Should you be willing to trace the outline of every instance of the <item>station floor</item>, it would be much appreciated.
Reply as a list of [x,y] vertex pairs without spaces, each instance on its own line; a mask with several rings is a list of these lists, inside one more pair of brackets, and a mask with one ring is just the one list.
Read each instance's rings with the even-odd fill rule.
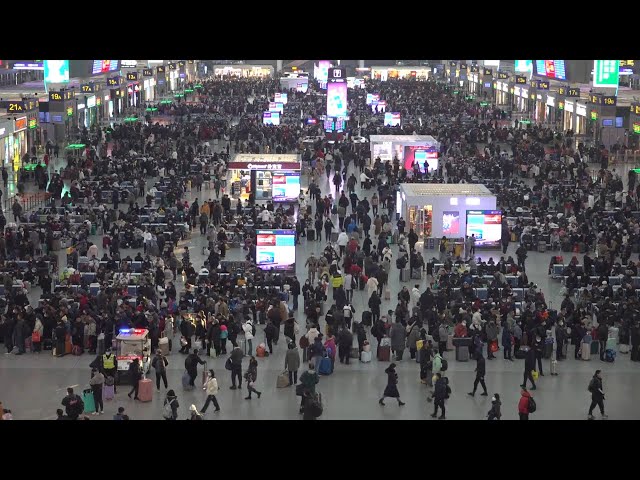
[[[419,367],[405,350],[404,360],[398,362],[399,390],[406,405],[400,408],[393,399],[387,399],[385,408],[377,404],[386,384],[385,363],[374,360],[366,365],[354,360],[348,367],[337,362],[334,374],[321,378],[318,389],[323,395],[324,413],[320,419],[400,420],[431,419],[433,404],[426,401],[428,389],[419,382]],[[638,365],[631,362],[628,355],[619,355],[613,364],[601,362],[596,354],[590,361],[577,361],[571,358],[558,364],[559,376],[549,376],[549,359],[543,365],[545,376],[539,378],[537,391],[532,392],[539,408],[530,419],[563,419],[576,420],[585,419],[590,401],[587,385],[595,370],[602,368],[606,411],[610,419],[640,419],[640,408],[634,398],[640,395],[640,380]],[[12,411],[15,419],[53,419],[69,385],[79,392],[88,387],[92,355],[54,357],[48,352],[18,356],[8,354],[0,355],[0,401]],[[219,400],[221,411],[214,414],[212,406],[205,416],[205,420],[292,420],[302,418],[298,413],[299,397],[295,396],[294,387],[276,389],[276,377],[283,371],[286,346],[282,340],[274,349],[274,355],[259,359],[257,389],[264,392],[260,399],[245,400],[246,386],[241,390],[230,390],[230,372],[224,369],[225,357],[217,358],[203,357],[215,371],[220,385]],[[524,368],[523,360],[504,361],[500,350],[495,361],[487,361],[486,383],[489,391],[489,397],[480,397],[481,389],[473,399],[467,395],[473,385],[475,362],[455,362],[453,351],[446,354],[449,364],[448,373],[452,394],[446,405],[448,420],[483,420],[491,406],[491,394],[500,393],[504,420],[518,419],[517,408]],[[119,388],[115,399],[105,403],[105,415],[89,418],[103,420],[112,418],[120,405],[133,420],[162,420],[162,404],[166,390],[162,387],[151,403],[141,403],[127,398],[128,387],[123,385]],[[191,403],[201,410],[206,398],[201,388],[185,393],[181,387],[181,377],[184,371],[184,356],[173,352],[169,358],[168,374],[169,386],[177,392],[180,405],[179,419],[187,419]],[[529,278],[540,287],[554,306],[559,306],[559,282],[548,277],[547,269],[551,252],[543,253],[531,252],[526,264]],[[303,282],[306,277],[305,261],[311,252],[320,255],[325,242],[307,242],[303,239],[297,250],[297,275]],[[188,243],[194,265],[199,268],[203,259],[201,253],[205,240],[196,229]],[[353,298],[357,316],[366,308],[365,291],[356,291]],[[417,281],[402,284],[395,280],[391,284],[392,299],[405,284],[410,290]],[[190,198],[210,199],[214,192],[203,189],[201,193],[191,192]],[[499,259],[500,251],[483,250],[478,252],[481,257]],[[228,251],[227,259],[243,259],[243,252],[237,248]],[[30,295],[33,305],[41,292],[37,286]],[[265,338],[259,325],[254,347]],[[298,312],[297,317],[303,334],[305,323],[303,313]],[[328,191],[329,185],[326,177],[321,177],[322,191]],[[383,302],[382,309],[395,308],[395,302]],[[426,285],[426,278],[418,282],[422,291]],[[511,244],[508,253],[514,255],[516,245]],[[372,192],[357,191],[361,198]],[[431,258],[431,250],[422,254],[427,259]],[[397,271],[394,267],[391,277],[397,279]],[[100,238],[95,240],[102,255]],[[244,367],[249,362],[245,356]]]

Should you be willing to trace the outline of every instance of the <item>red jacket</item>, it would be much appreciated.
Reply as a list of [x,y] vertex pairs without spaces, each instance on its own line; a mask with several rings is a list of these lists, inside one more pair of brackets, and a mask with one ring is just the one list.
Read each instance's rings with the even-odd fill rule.
[[529,392],[527,391],[523,391],[521,398],[518,405],[518,412],[520,413],[529,414],[529,399],[531,396]]

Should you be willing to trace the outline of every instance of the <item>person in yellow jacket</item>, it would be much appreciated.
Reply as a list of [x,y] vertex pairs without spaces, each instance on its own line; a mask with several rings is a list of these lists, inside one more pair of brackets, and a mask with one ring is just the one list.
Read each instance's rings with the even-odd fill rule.
[[203,204],[200,210],[200,214],[206,214],[208,218],[210,215],[210,211],[209,202],[203,202]]
[[[111,349],[107,349],[105,353],[102,356],[102,367],[104,374],[105,378],[111,376],[115,381],[117,370],[117,359],[116,354],[112,353]],[[116,386],[114,381],[114,393],[116,393]]]

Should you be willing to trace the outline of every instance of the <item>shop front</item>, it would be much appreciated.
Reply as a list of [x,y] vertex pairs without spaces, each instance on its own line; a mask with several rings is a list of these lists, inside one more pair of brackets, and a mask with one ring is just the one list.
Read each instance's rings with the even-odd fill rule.
[[555,95],[548,93],[545,100],[545,116],[547,123],[554,125],[556,124],[558,120],[561,116],[561,112],[558,112],[556,106],[557,104]]
[[136,81],[137,82],[128,83],[126,89],[127,94],[126,101],[127,107],[138,107],[141,103],[141,90],[140,83]]
[[179,80],[179,71],[177,70],[169,70],[169,84],[168,82],[169,90],[170,92],[174,92],[178,90]]
[[424,173],[426,169],[430,172],[438,169],[438,163],[440,144],[436,141],[434,137],[427,135],[371,135],[370,140],[371,162],[373,163],[377,157],[384,162],[389,162],[397,158],[400,163],[400,167],[409,170],[413,170],[414,163],[418,163],[420,171]]
[[11,156],[14,171],[18,171],[22,166],[24,156],[28,151],[27,131],[28,129],[28,120],[27,116],[23,116],[15,118],[13,132]]
[[509,84],[507,80],[499,80],[495,82],[496,86],[494,90],[494,101],[497,106],[502,107],[511,105],[511,102],[509,90]]
[[514,86],[515,109],[517,113],[525,113],[529,111],[529,88],[521,86]]
[[535,92],[535,99],[533,100],[534,110],[534,118],[537,123],[546,123],[546,105],[544,95],[539,92]]
[[476,70],[474,73],[472,65],[472,69],[470,74],[468,74],[468,90],[470,94],[474,95],[478,95],[481,91],[479,74]]
[[23,99],[27,117],[27,131],[26,131],[28,150],[30,152],[37,151],[41,144],[41,132],[39,122],[39,101],[36,99]]
[[[375,80],[386,81],[390,79],[413,79],[422,81],[426,80],[435,73],[437,75],[442,74],[447,75],[444,67],[439,71],[437,66],[432,68],[436,68],[436,73],[429,66],[411,66],[403,67],[397,66],[395,67],[379,66],[377,67],[371,67],[371,78]],[[455,68],[453,68],[453,72],[455,73]]]
[[[496,198],[484,185],[476,184],[444,184],[402,183],[397,194],[396,213],[403,217],[407,223],[407,229],[414,229],[421,242],[431,238],[436,241],[445,235],[448,239],[464,238],[469,230],[474,230],[477,246],[483,246],[488,240],[500,242],[501,226],[501,220],[495,216]],[[473,217],[469,226],[467,223],[470,211],[475,212],[493,212],[494,218],[487,214],[483,221],[479,222],[476,216],[481,217],[480,213]]]
[[588,116],[586,104],[576,103],[575,114],[576,124],[575,122],[574,135],[585,135],[587,132],[588,121],[587,114]]
[[10,119],[0,120],[0,164],[4,167],[11,168],[13,163],[12,157],[13,147],[13,135],[14,121]]
[[227,76],[242,78],[264,78],[273,77],[274,73],[274,67],[270,65],[251,65],[238,64],[234,65],[213,65],[213,75],[217,77],[229,77]]
[[300,183],[301,163],[299,155],[291,154],[272,155],[268,154],[238,154],[228,165],[230,188],[230,195],[234,198],[248,199],[250,194],[254,196],[256,203],[270,201],[281,203],[297,203],[300,192]]
[[628,121],[629,129],[625,133],[628,143],[628,147],[634,150],[640,149],[640,103],[632,103],[630,107],[629,119]]
[[152,77],[144,80],[143,83],[143,96],[144,102],[153,102],[155,99],[155,93],[156,79]]
[[564,102],[564,112],[563,131],[574,130],[576,124],[575,113],[576,103],[574,100],[570,100],[566,99]]

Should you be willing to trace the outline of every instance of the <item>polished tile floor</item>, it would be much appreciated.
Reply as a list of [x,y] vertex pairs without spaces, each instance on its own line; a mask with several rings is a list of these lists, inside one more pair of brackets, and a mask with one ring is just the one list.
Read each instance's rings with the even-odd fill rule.
[[[398,387],[406,406],[400,407],[390,398],[384,408],[377,404],[386,382],[384,370],[389,363],[353,363],[348,366],[337,364],[335,371],[331,376],[321,378],[319,389],[323,395],[325,409],[322,419],[429,419],[433,406],[426,401],[428,389],[419,382],[419,367],[405,351],[404,361],[398,362],[399,383]],[[587,385],[596,368],[601,368],[604,373],[605,406],[611,419],[640,419],[640,408],[634,398],[640,394],[640,381],[637,364],[630,362],[628,355],[619,355],[614,364],[602,363],[595,355],[589,363],[570,359],[559,364],[559,376],[553,377],[548,374],[549,360],[544,365],[546,376],[540,378],[535,395],[539,409],[531,419],[585,419],[590,400]],[[77,357],[53,358],[49,353],[20,355],[0,355],[0,401],[13,412],[15,419],[53,419],[68,386],[74,386],[77,392],[87,387],[90,374],[89,365],[93,358],[87,354]],[[260,399],[244,400],[247,391],[230,390],[230,375],[224,368],[225,358],[207,358],[209,368],[215,368],[220,386],[219,400],[222,412],[213,413],[213,407],[207,412],[206,419],[234,420],[251,419],[298,419],[299,399],[292,388],[276,389],[276,377],[283,371],[285,346],[282,342],[276,346],[273,356],[259,360],[257,388],[264,393]],[[474,377],[475,362],[459,363],[454,360],[453,352],[449,352],[449,378],[453,394],[447,402],[447,419],[484,419],[490,407],[490,397],[469,397],[466,393],[471,390]],[[503,360],[499,351],[497,360],[487,362],[486,381],[490,394],[499,393],[502,398],[503,419],[518,419],[517,408],[524,366],[522,361],[508,362]],[[138,403],[126,397],[126,386],[122,386],[114,400],[106,403],[106,415],[92,418],[110,419],[119,406],[124,406],[132,419],[161,419],[163,393],[155,393],[152,403]],[[195,404],[200,410],[206,398],[202,389],[183,393],[180,380],[183,372],[184,356],[175,352],[169,357],[168,378],[170,387],[176,390],[180,404],[179,419],[188,418],[190,404]],[[546,275],[550,252],[543,254],[532,251],[526,263],[530,279],[541,287],[554,306],[559,306],[559,283]],[[303,260],[313,251],[317,256],[326,245],[322,242],[307,242],[303,239],[297,250],[297,271],[299,278],[307,278]],[[203,259],[201,253],[205,238],[195,231],[189,244],[192,259],[197,268]],[[365,309],[365,293],[358,291],[353,298],[357,316]],[[243,259],[242,251],[231,249],[228,254],[228,259]],[[501,256],[497,250],[478,252],[484,258]],[[402,285],[396,282],[391,285],[393,299]],[[213,193],[203,189],[199,197],[207,200]],[[323,176],[321,184],[324,192],[328,190],[328,181]],[[396,303],[384,302],[383,309],[394,308]],[[32,304],[39,294],[39,288],[34,288]],[[264,338],[260,327],[256,337],[261,342]],[[298,312],[299,323],[304,327],[304,316]],[[514,254],[516,246],[512,244],[508,252]],[[357,192],[368,197],[373,192]],[[425,259],[431,258],[430,252],[425,252]],[[426,280],[421,280],[421,290],[426,284]],[[404,284],[411,288],[414,281]],[[102,242],[97,240],[100,251]]]

